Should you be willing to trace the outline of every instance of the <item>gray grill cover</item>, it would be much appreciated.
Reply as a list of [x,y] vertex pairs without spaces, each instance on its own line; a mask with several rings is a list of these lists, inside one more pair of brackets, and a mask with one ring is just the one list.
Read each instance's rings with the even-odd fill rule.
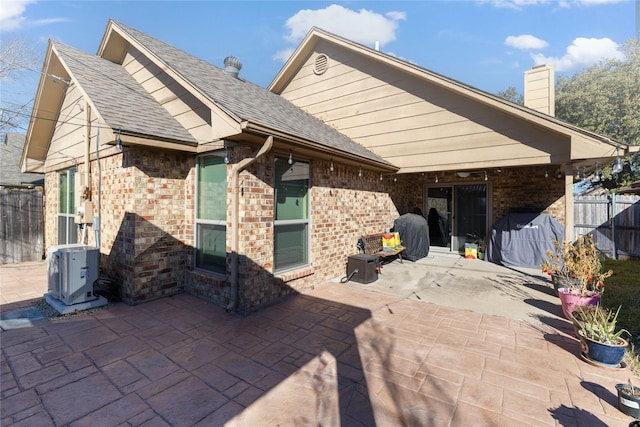
[[564,226],[554,218],[546,214],[532,213],[510,213],[498,221],[493,225],[487,251],[487,259],[492,262],[498,264],[531,268],[539,268],[547,257],[545,252],[549,249],[554,250],[553,239],[560,241],[564,240]]
[[411,213],[408,213],[401,216],[394,221],[393,231],[398,232],[402,243],[405,248],[401,255],[403,259],[407,259],[411,261],[416,261],[428,255],[430,245],[428,224],[426,219],[423,216]]

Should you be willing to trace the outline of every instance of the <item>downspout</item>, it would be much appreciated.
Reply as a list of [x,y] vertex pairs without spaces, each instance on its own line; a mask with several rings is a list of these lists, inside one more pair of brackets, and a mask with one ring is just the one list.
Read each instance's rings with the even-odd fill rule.
[[273,143],[273,136],[269,136],[259,151],[254,157],[246,158],[237,163],[232,166],[231,176],[232,196],[231,222],[232,226],[231,235],[231,245],[230,288],[230,301],[225,310],[230,311],[235,309],[238,301],[239,281],[239,274],[238,270],[239,262],[238,256],[239,244],[239,199],[240,185],[239,174],[258,159],[271,150]]
[[[88,102],[85,99],[85,105],[84,109],[85,113],[85,134],[84,167],[84,185],[83,192],[80,197],[82,201],[90,200],[91,189],[90,178],[90,172],[91,128],[91,108]],[[86,217],[93,214],[90,212],[85,212],[83,209],[82,228],[82,235],[81,242],[84,246],[86,238],[88,241],[87,230],[88,225],[92,221]]]
[[96,246],[100,253],[101,245],[100,237],[101,217],[101,169],[100,162],[99,145],[100,129],[98,126],[97,130],[96,141],[96,163],[98,176],[97,191],[97,216],[93,218],[93,227],[94,229]]
[[[88,102],[85,100],[85,146],[84,161],[85,165],[84,176],[84,183],[86,187],[90,190],[90,155],[91,131],[91,108]],[[90,194],[89,190],[86,194]],[[85,212],[85,215],[89,214]]]

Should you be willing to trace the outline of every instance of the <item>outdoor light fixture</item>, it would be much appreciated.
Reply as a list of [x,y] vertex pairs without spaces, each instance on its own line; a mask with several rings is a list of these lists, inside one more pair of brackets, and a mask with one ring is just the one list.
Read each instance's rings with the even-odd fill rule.
[[548,170],[545,170],[544,177],[547,178],[549,177],[549,173]]
[[293,164],[292,151],[291,149],[290,152],[288,160],[288,164],[291,165]]
[[484,181],[488,181],[488,175],[486,171],[484,173]]
[[362,177],[362,168],[360,165],[359,172],[358,176],[361,177]]
[[118,151],[123,151],[123,147],[120,134],[121,130],[119,128],[118,130],[118,134],[116,138],[116,142],[115,146]]
[[465,178],[469,176],[470,176],[470,172],[464,171],[459,171],[458,173],[457,171],[457,176],[461,178]]
[[435,183],[438,183],[438,176],[436,173],[435,178]]
[[230,163],[229,162],[228,150],[226,146],[225,145],[225,150],[224,163],[226,164]]
[[612,172],[615,174],[619,174],[623,169],[623,165],[622,160],[619,156],[619,143],[616,147],[616,158],[613,165]]
[[575,177],[575,179],[576,181],[580,180],[580,173],[578,168],[576,168]]
[[330,167],[330,171],[333,172],[334,170],[334,164],[332,158],[331,160]]
[[381,182],[383,179],[383,175],[381,171],[380,173],[380,177],[379,178]]
[[592,180],[592,182],[596,183],[600,181],[600,172],[598,168],[598,163],[597,160],[595,163],[595,167],[594,176]]

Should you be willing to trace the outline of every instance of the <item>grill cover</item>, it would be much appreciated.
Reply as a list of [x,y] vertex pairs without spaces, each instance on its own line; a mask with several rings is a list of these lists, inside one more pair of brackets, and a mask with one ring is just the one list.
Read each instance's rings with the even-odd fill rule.
[[494,263],[509,266],[515,266],[531,268],[539,268],[547,257],[545,252],[549,249],[554,250],[553,239],[560,241],[564,240],[564,226],[554,218],[547,214],[533,213],[510,213],[498,221],[493,225],[487,251],[487,259]]
[[408,213],[401,216],[394,221],[393,231],[399,233],[402,244],[405,248],[401,255],[403,259],[407,259],[411,261],[416,261],[428,255],[430,243],[429,236],[429,230],[427,221],[423,216],[411,213]]

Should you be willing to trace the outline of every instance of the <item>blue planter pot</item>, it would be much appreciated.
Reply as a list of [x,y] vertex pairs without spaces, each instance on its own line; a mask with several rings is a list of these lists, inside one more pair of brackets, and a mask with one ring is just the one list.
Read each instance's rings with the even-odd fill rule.
[[620,344],[613,345],[611,344],[604,344],[590,339],[582,335],[580,331],[580,337],[583,355],[585,357],[591,361],[606,367],[619,367],[624,357],[625,351],[628,345],[627,341],[619,337]]

